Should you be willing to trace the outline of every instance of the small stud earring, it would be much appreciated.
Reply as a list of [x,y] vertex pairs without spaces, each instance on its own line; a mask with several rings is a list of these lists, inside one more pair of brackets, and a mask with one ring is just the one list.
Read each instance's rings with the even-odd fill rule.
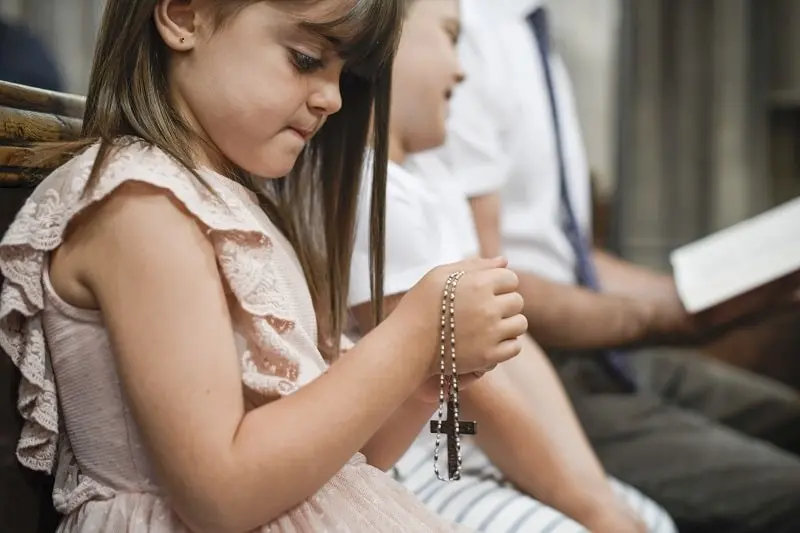
[[182,45],[185,41],[185,37],[181,37],[179,41],[180,41],[180,42]]

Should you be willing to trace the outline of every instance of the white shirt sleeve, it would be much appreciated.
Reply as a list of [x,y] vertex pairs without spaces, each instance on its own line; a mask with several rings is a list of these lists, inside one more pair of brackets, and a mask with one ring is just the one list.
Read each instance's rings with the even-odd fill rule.
[[[446,257],[440,241],[441,237],[435,211],[435,201],[421,184],[419,177],[405,171],[400,167],[390,163],[387,186],[384,291],[385,296],[406,293],[429,271],[439,265],[450,262],[454,258]],[[349,305],[354,306],[371,301],[369,267],[369,207],[371,187],[365,187],[360,200],[350,278]]]

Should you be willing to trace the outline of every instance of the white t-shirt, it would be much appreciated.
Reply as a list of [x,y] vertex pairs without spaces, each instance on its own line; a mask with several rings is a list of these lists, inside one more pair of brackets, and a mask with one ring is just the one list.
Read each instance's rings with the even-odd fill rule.
[[[537,44],[524,16],[510,16],[486,0],[463,0],[464,18],[459,52],[467,79],[455,92],[448,122],[448,138],[445,146],[432,152],[433,158],[445,166],[470,197],[498,191],[502,194],[501,231],[503,251],[514,268],[535,273],[565,283],[575,283],[576,258],[563,230],[558,161],[548,93]],[[563,63],[556,57],[551,62],[558,105],[565,157],[568,188],[575,215],[584,232],[589,236],[591,229],[589,172],[569,78]]]
[[[387,296],[407,292],[429,271],[437,266],[458,261],[478,254],[478,243],[467,200],[463,192],[445,179],[428,179],[390,161],[387,178],[385,262],[384,292]],[[369,219],[372,176],[366,171],[359,202],[350,280],[349,304],[353,306],[370,301],[369,252]],[[425,168],[434,169],[438,163],[434,161]]]

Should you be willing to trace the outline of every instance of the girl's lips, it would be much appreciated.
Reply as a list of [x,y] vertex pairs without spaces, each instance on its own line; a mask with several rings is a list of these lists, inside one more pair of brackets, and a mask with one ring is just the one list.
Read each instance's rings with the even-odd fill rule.
[[315,130],[307,130],[294,127],[290,127],[288,129],[299,136],[304,142],[306,142],[311,139],[315,132]]

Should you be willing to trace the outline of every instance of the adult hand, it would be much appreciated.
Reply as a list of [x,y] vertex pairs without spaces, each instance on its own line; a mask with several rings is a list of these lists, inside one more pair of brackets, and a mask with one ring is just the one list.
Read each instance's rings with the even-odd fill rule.
[[654,313],[655,328],[662,341],[669,344],[699,345],[709,343],[738,328],[750,325],[775,315],[800,311],[800,274],[793,274],[722,303],[709,309],[696,314],[691,314],[686,311],[676,291],[666,294],[656,302]]

